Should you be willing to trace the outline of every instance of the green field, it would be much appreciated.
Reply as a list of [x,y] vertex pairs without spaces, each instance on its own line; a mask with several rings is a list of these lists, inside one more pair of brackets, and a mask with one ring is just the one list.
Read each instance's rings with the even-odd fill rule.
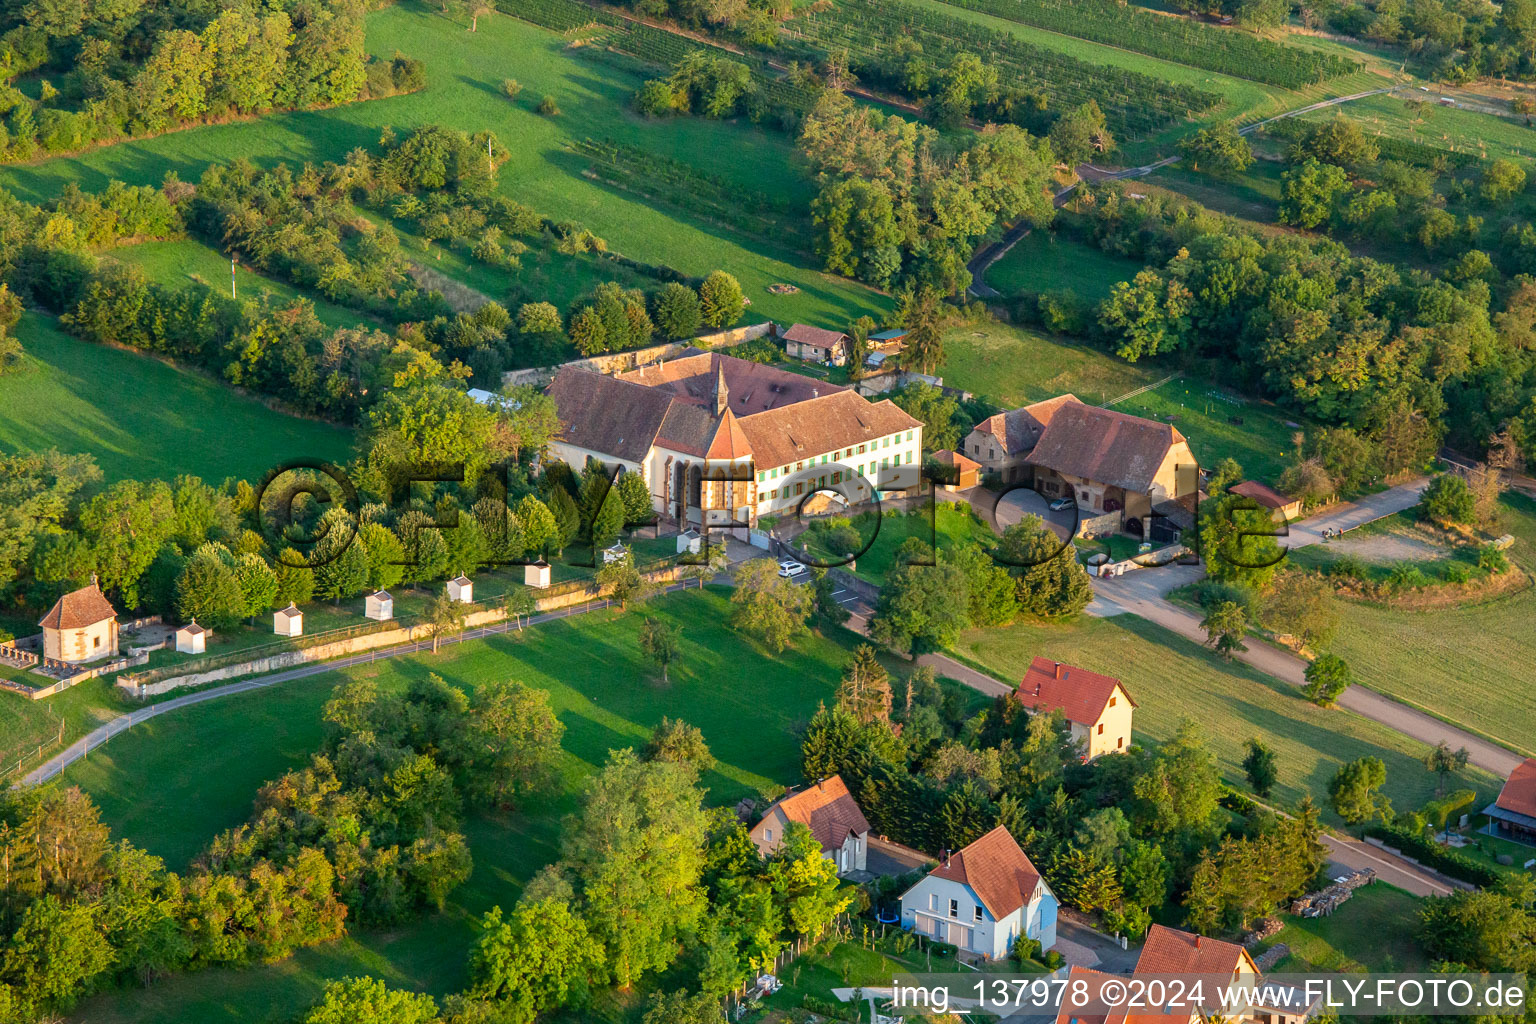
[[16,330],[28,356],[23,371],[0,376],[0,450],[60,448],[64,452],[94,454],[106,480],[169,478],[188,472],[217,483],[230,476],[258,481],[273,465],[306,455],[338,460],[348,457],[353,439],[350,429],[280,413],[206,375],[181,368],[132,351],[84,342],[61,333],[51,319],[28,313]]
[[1239,398],[1231,392],[1195,378],[1178,378],[1143,394],[1115,405],[1115,411],[1172,423],[1189,441],[1191,449],[1202,466],[1211,467],[1224,458],[1232,458],[1241,464],[1247,477],[1274,484],[1294,451],[1293,435],[1300,429],[1286,424],[1300,422],[1268,402]]
[[[638,260],[669,265],[698,276],[720,267],[736,275],[753,304],[750,315],[843,326],[865,312],[880,318],[891,302],[883,295],[764,252],[766,244],[681,215],[583,177],[587,162],[569,147],[588,138],[634,145],[685,162],[708,174],[751,190],[808,199],[813,185],[795,163],[792,139],[744,124],[688,117],[649,121],[630,112],[629,100],[643,78],[609,63],[574,58],[565,38],[502,14],[480,17],[478,32],[468,32],[468,17],[443,16],[435,6],[410,1],[369,14],[367,49],[385,58],[400,51],[425,61],[429,86],[419,93],[324,110],[275,115],[251,122],[204,127],[92,151],[81,156],[4,168],[0,184],[28,200],[50,199],[70,180],[93,192],[115,178],[134,184],[159,184],[167,170],[195,182],[209,162],[245,157],[262,164],[340,161],[355,147],[375,145],[386,126],[398,133],[429,123],[473,132],[492,129],[512,153],[498,173],[503,193],[554,219],[579,221],[607,240],[610,248]],[[500,82],[515,77],[525,87],[515,104],[501,95]],[[534,112],[544,95],[554,95],[563,113],[556,118]],[[794,295],[774,295],[765,289],[775,282],[791,282],[801,290]]]
[[[1482,159],[1517,158],[1527,165],[1536,149],[1536,131],[1521,120],[1470,110],[1437,106],[1432,102],[1439,92],[1423,93],[1413,89],[1400,95],[1378,95],[1350,103],[1345,109],[1349,117],[1357,121],[1367,130],[1437,148],[1473,154]],[[1419,116],[1409,110],[1405,102],[1409,97],[1427,101]],[[1302,116],[1309,120],[1331,118],[1331,110]]]
[[[1536,688],[1530,685],[1530,666],[1536,665],[1536,587],[1529,587],[1511,596],[1465,607],[1416,611],[1392,609],[1361,602],[1350,602],[1332,649],[1349,663],[1357,678],[1366,685],[1530,752],[1536,752]],[[1510,557],[1528,573],[1536,571],[1536,503],[1520,495],[1506,495],[1503,529],[1518,538]]]
[[1092,304],[1108,297],[1114,284],[1132,279],[1143,267],[1140,262],[1106,253],[1094,246],[1047,231],[1034,231],[1022,239],[986,271],[986,283],[1006,295],[1028,292],[1072,292]]
[[[423,655],[318,676],[168,714],[122,735],[67,772],[63,782],[84,787],[100,804],[116,835],[142,845],[179,869],[219,830],[245,820],[257,788],[265,781],[305,761],[321,739],[319,712],[334,687],[347,678],[371,677],[390,690],[432,671],[469,689],[488,679],[514,678],[547,691],[564,725],[563,792],[525,812],[472,819],[467,834],[476,863],[473,875],[444,913],[387,933],[364,932],[274,966],[171,977],[148,989],[105,994],[80,1007],[75,1019],[95,1024],[285,1022],[315,998],[327,978],[368,973],[397,984],[440,994],[462,987],[472,919],[493,904],[510,904],[529,875],[557,856],[559,820],[573,809],[581,781],[618,747],[641,745],[661,716],[682,717],[701,729],[720,762],[704,779],[711,804],[731,803],[746,795],[798,781],[797,730],[831,694],[855,638],[847,632],[805,638],[773,657],[729,631],[725,593],[710,588],[659,598],[647,611],[682,626],[686,647],[665,688],[638,652],[639,616],[597,612]],[[742,722],[752,722],[752,742],[740,742]],[[600,1007],[585,1019],[606,1019]]]
[[[979,543],[989,549],[997,538],[990,527],[974,514],[960,512],[952,502],[935,504],[931,519],[926,507],[920,509],[918,514],[900,513],[880,516],[878,533],[874,532],[875,518],[871,512],[853,517],[852,521],[861,538],[871,545],[868,550],[857,556],[853,569],[856,576],[881,586],[892,567],[896,550],[909,538],[916,537],[925,545],[935,545],[942,551],[964,543]],[[843,560],[819,542],[815,533],[806,533],[798,539],[809,544],[809,553],[819,562],[830,565]]]
[[1034,329],[988,321],[951,329],[944,338],[945,360],[939,371],[946,385],[962,388],[1000,408],[1012,408],[1070,392],[1089,404],[1100,404],[1165,376],[1156,367],[1129,364],[1098,349],[1067,342]]
[[[181,240],[143,243],[113,250],[108,257],[142,268],[150,280],[171,287],[180,287],[194,282],[211,286],[222,294],[230,289],[230,264],[228,258],[209,246],[192,239]],[[330,327],[352,327],[362,323],[375,324],[372,318],[328,301],[319,295],[255,272],[245,265],[236,267],[235,282],[236,296],[242,300],[264,297],[277,304],[286,304],[297,298],[307,299],[314,305],[317,318]]]
[[[1388,768],[1385,791],[1397,809],[1417,808],[1434,795],[1435,781],[1419,760],[1428,748],[1392,730],[1345,711],[1320,709],[1300,698],[1296,689],[1242,664],[1225,662],[1207,649],[1136,616],[1122,615],[1109,618],[1084,617],[1071,624],[1034,625],[1018,624],[1004,629],[967,632],[957,648],[962,655],[1005,679],[1014,679],[1034,656],[1043,656],[1120,678],[1137,703],[1133,734],[1141,744],[1169,739],[1183,719],[1193,719],[1202,729],[1228,783],[1247,789],[1241,765],[1244,741],[1257,734],[1276,751],[1280,769],[1274,799],[1290,807],[1309,793],[1331,823],[1338,824],[1327,797],[1327,785],[1341,764],[1363,756],[1379,756]],[[1458,781],[1492,796],[1498,784],[1489,774],[1471,769]]]
[[1292,952],[1275,966],[1275,972],[1404,972],[1428,970],[1428,958],[1414,937],[1424,900],[1379,881],[1356,890],[1352,897],[1329,916],[1303,919],[1287,914],[1279,915],[1285,926],[1268,945],[1286,943]]

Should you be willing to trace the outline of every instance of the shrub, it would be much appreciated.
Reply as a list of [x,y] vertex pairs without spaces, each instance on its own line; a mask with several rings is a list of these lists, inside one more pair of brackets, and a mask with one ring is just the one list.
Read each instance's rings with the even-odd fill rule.
[[552,95],[545,95],[541,100],[537,109],[539,114],[546,116],[559,116],[561,112],[557,102]]
[[1476,498],[1466,480],[1455,474],[1442,474],[1434,479],[1423,494],[1422,503],[1425,513],[1436,522],[1444,524],[1470,524],[1474,521],[1476,512]]
[[1422,813],[1425,819],[1440,829],[1444,829],[1451,820],[1475,802],[1477,795],[1476,790],[1462,789],[1428,802],[1423,808]]
[[1461,562],[1449,562],[1444,568],[1444,577],[1447,582],[1455,584],[1464,584],[1470,581],[1472,568]]
[[1031,961],[1039,958],[1041,952],[1039,941],[1022,934],[1016,938],[1011,952],[1013,958],[1021,967]]
[[501,87],[503,93],[509,100],[516,101],[522,90],[522,85],[516,79],[508,78],[502,80]]
[[673,90],[665,79],[655,79],[646,82],[633,96],[633,105],[637,112],[648,117],[662,117],[673,113],[675,109]]
[[1333,577],[1343,579],[1363,580],[1367,573],[1367,566],[1357,555],[1345,554],[1336,559],[1327,569],[1328,574]]
[[1058,951],[1053,949],[1047,952],[1044,956],[1043,962],[1048,969],[1055,971],[1064,965],[1064,956]]
[[1478,567],[1492,574],[1502,574],[1508,570],[1509,564],[1507,557],[1503,551],[1493,544],[1486,544],[1479,548],[1478,557]]
[[1499,880],[1500,874],[1493,869],[1477,862],[1461,852],[1447,848],[1420,834],[1397,826],[1384,824],[1372,826],[1365,833],[1403,851],[1421,862],[1446,874],[1478,886],[1491,886]]
[[1251,612],[1256,595],[1252,589],[1242,585],[1214,579],[1205,579],[1193,585],[1192,595],[1202,609],[1209,609],[1224,603],[1234,603]]
[[1386,582],[1389,589],[1395,592],[1425,588],[1432,582],[1429,578],[1418,566],[1408,563],[1401,563],[1393,567]]

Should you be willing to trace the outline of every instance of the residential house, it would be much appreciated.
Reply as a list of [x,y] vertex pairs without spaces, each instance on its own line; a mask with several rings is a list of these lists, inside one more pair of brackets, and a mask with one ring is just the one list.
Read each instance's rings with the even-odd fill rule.
[[783,842],[785,830],[791,822],[798,822],[808,827],[821,848],[824,855],[833,861],[839,874],[866,869],[867,844],[870,826],[841,777],[835,775],[798,791],[786,795],[773,803],[749,834],[761,853],[766,857],[776,851]]
[[1085,404],[1070,394],[991,416],[976,427],[963,444],[963,452],[1008,484],[1023,483],[1047,498],[1069,497],[1075,500],[1082,520],[1093,520],[1095,532],[1103,532],[1105,519],[1113,529],[1155,540],[1171,540],[1188,520],[1187,507],[1198,491],[1198,467],[1185,437],[1171,425]]
[[580,468],[590,457],[623,471],[639,473],[648,486],[656,512],[682,525],[751,526],[761,516],[795,509],[811,495],[830,489],[853,503],[887,491],[903,492],[920,487],[922,424],[888,400],[870,402],[848,388],[718,353],[701,353],[611,376],[569,367],[561,369],[547,391],[556,403],[562,429],[548,447],[552,456]]
[[1263,507],[1270,509],[1272,518],[1279,522],[1289,522],[1300,518],[1302,510],[1302,500],[1288,497],[1259,482],[1250,480],[1241,482],[1229,488],[1230,493],[1251,499]]
[[1070,728],[1071,738],[1082,746],[1084,760],[1091,760],[1101,755],[1125,750],[1131,745],[1133,712],[1137,705],[1119,680],[1037,656],[1027,670],[1016,693],[1017,700],[1036,714],[1061,711]]
[[43,658],[68,663],[81,663],[115,655],[118,649],[118,624],[115,610],[100,589],[97,578],[93,575],[90,585],[61,596],[38,624],[43,630]]
[[786,355],[798,359],[838,366],[846,365],[851,347],[850,340],[847,335],[840,332],[796,323],[781,335],[785,345]]
[[1495,801],[1481,812],[1489,818],[1488,829],[1491,833],[1536,846],[1536,758],[1528,758],[1511,772]]
[[993,960],[1008,956],[1020,934],[1038,940],[1043,951],[1055,946],[1058,901],[1044,879],[1005,827],[999,826],[960,851],[944,857],[936,869],[901,896],[902,927]]

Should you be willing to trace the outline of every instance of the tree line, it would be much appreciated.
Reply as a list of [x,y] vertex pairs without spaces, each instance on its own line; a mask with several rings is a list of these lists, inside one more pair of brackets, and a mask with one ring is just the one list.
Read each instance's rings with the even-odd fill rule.
[[[0,60],[6,82],[0,89],[0,161],[18,161],[171,130],[191,124],[277,110],[307,109],[415,91],[426,85],[422,63],[397,54],[392,60],[371,60],[364,50],[364,4],[358,0],[326,0],[285,9],[253,10],[238,5],[149,2],[113,5],[62,4],[30,0],[9,6],[0,18]],[[22,74],[40,78],[41,87],[35,98],[14,85]]]

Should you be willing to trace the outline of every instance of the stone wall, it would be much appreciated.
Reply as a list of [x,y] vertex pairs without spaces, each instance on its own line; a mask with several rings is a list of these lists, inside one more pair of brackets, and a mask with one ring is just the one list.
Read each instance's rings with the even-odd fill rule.
[[[119,678],[116,685],[126,696],[140,699],[164,694],[177,689],[198,686],[249,675],[258,675],[345,656],[430,639],[431,627],[427,623],[372,632],[199,672],[192,672],[151,683],[141,683],[130,676]],[[540,597],[535,602],[536,613],[546,613],[602,599],[596,587],[586,587]],[[509,616],[504,608],[487,608],[468,613],[464,619],[465,629],[472,629],[505,621]],[[667,583],[677,579],[681,571],[676,565],[643,574],[651,582]],[[138,664],[148,661],[146,656]]]
[[679,358],[688,348],[712,349],[733,347],[769,334],[773,326],[770,321],[683,340],[634,350],[604,354],[552,366],[510,371],[503,374],[503,385],[542,385],[552,379],[558,370],[569,367],[607,374],[623,372],[657,361]]

